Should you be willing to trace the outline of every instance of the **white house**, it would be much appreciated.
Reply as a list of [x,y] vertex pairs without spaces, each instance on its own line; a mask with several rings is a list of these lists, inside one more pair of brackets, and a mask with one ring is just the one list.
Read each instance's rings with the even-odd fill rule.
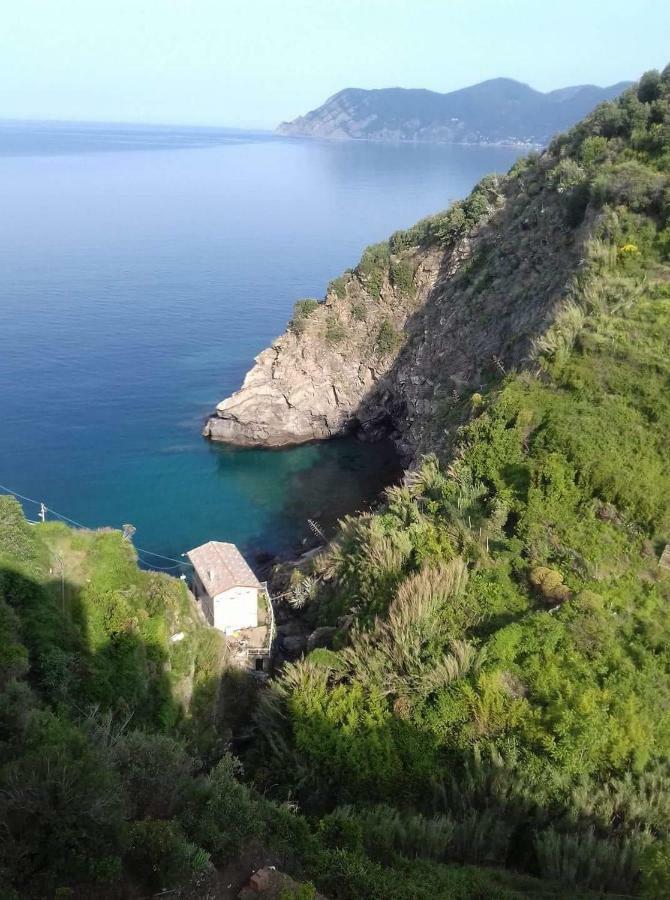
[[216,541],[210,541],[188,552],[187,556],[194,567],[193,587],[206,618],[214,627],[228,634],[239,630],[258,627],[258,592],[263,588],[235,545]]

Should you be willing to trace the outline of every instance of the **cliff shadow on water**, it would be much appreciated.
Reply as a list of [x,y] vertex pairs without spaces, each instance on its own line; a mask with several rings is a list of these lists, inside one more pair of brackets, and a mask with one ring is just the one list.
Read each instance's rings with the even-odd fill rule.
[[293,555],[321,540],[321,533],[330,538],[340,519],[347,515],[367,510],[376,503],[385,488],[400,481],[403,471],[400,458],[392,441],[385,439],[373,444],[362,442],[351,436],[343,436],[331,441],[315,441],[282,449],[252,448],[239,448],[213,442],[211,448],[221,478],[230,479],[232,470],[240,493],[262,514],[252,541],[242,548],[261,563],[268,557]]

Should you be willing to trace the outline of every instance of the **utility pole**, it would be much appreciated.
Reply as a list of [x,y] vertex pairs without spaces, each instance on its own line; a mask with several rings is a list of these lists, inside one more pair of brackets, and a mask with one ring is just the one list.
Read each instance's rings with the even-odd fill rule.
[[42,523],[44,523],[45,522],[47,509],[44,503],[42,501],[40,504],[40,508],[39,517]]

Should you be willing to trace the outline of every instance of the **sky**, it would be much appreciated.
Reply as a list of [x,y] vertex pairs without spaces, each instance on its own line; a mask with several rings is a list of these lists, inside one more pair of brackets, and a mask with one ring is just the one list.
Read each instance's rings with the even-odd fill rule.
[[197,124],[268,128],[313,108],[343,87],[423,87],[445,92],[497,76],[513,77],[543,91],[579,83],[609,84],[638,77],[645,70],[670,63],[670,2],[666,0],[321,0],[13,0],[0,0],[0,117]]

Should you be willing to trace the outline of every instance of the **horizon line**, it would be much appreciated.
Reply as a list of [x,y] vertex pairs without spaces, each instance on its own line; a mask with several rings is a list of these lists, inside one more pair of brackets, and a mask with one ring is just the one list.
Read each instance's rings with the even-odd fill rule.
[[181,128],[223,131],[221,130],[266,133],[274,134],[274,127],[268,126],[221,125],[202,123],[177,122],[124,119],[112,119],[84,118],[40,116],[6,116],[0,115],[0,124],[55,124],[117,126],[163,128],[168,129]]

